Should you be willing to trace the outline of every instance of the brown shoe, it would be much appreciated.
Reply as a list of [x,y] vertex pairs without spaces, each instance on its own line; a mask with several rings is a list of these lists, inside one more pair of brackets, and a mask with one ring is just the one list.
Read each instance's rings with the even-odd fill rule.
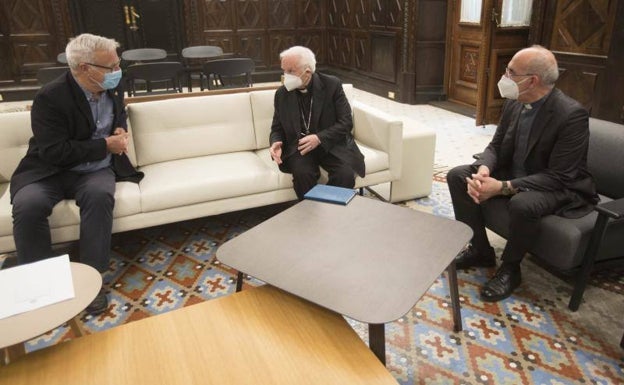
[[455,264],[457,269],[466,269],[470,267],[492,267],[496,266],[496,256],[493,248],[491,246],[486,254],[481,254],[471,245],[470,245],[461,251],[455,259]]

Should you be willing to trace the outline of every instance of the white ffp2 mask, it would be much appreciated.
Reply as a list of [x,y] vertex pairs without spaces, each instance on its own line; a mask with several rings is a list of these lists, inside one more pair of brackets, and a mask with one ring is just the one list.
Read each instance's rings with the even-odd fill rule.
[[291,91],[293,90],[301,87],[303,83],[302,79],[298,76],[291,74],[284,74],[284,78],[283,82],[284,86],[287,90],[287,91]]

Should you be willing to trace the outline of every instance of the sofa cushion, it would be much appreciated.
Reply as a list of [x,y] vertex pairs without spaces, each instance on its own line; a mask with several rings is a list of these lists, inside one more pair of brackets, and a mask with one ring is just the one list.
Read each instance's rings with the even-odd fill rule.
[[279,168],[275,162],[271,158],[268,147],[260,150],[255,151],[255,153],[263,163],[266,167],[270,169],[278,175],[278,189],[287,189],[293,187],[292,178],[292,174],[280,172]]
[[30,112],[26,111],[18,112],[4,113],[0,114],[0,129],[3,133],[0,136],[0,183],[8,183],[15,169],[25,154],[28,148],[28,142],[32,135],[32,131],[30,121]]
[[[115,218],[141,213],[140,200],[140,192],[139,187],[136,183],[128,182],[116,182],[114,217]],[[50,228],[57,228],[66,226],[77,225],[80,218],[79,211],[79,207],[75,204],[75,200],[63,200],[54,207],[49,219]],[[12,235],[12,208],[10,201],[8,190],[9,184],[3,182],[0,186],[0,236]]]
[[270,191],[277,189],[278,183],[278,174],[270,168],[253,152],[237,152],[201,157],[191,158],[153,164],[140,168],[145,174],[144,179],[140,182],[142,211],[146,212],[177,207],[226,198],[248,195]]
[[235,94],[213,95],[201,97],[177,98],[152,102],[130,104],[128,108],[134,139],[137,162],[139,167],[167,161],[257,149],[249,93],[237,93]]
[[269,139],[274,109],[274,100],[275,90],[264,90],[260,91],[255,91],[250,93],[251,102],[256,138],[256,149],[269,148]]

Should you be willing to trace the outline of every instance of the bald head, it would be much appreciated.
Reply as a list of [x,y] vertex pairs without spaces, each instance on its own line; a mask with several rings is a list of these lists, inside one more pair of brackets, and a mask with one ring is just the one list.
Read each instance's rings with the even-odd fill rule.
[[539,77],[542,85],[551,88],[553,87],[559,75],[558,65],[554,55],[550,50],[538,45],[537,45],[523,49],[516,53],[513,59],[524,68],[526,73],[530,73]]

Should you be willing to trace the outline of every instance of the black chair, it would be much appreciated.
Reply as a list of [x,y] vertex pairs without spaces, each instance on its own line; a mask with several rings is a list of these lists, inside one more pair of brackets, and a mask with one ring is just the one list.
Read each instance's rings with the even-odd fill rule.
[[139,63],[152,61],[163,60],[167,57],[167,53],[164,49],[152,48],[141,48],[137,49],[133,49],[127,50],[122,52],[121,59],[129,63]]
[[225,88],[248,87],[253,86],[252,74],[255,69],[255,64],[251,58],[231,58],[227,59],[212,60],[203,64],[203,72],[207,80],[207,88],[211,90],[211,85],[215,88]]
[[199,79],[200,89],[204,90],[204,73],[203,75],[201,64],[208,59],[223,57],[224,55],[222,48],[217,46],[202,45],[204,46],[193,46],[184,48],[181,52],[181,56],[187,73],[187,81],[188,91],[192,93],[192,83],[193,79]]
[[[137,93],[137,81],[145,82],[145,93],[153,94],[160,93],[178,93],[182,92],[180,81],[180,77],[183,71],[183,65],[179,62],[156,62],[152,63],[143,63],[130,65],[126,68],[125,73],[128,85],[128,96],[135,96]],[[160,87],[156,92],[153,86],[154,83],[161,83],[164,88]]]
[[[621,266],[624,262],[624,151],[624,130],[621,125],[597,119],[589,118],[590,134],[588,156],[588,168],[596,182],[596,187],[601,199],[600,204],[595,207],[595,211],[581,218],[571,219],[553,215],[544,216],[539,223],[540,229],[533,248],[529,251],[541,263],[555,272],[570,273],[575,275],[574,289],[568,306],[571,311],[578,310],[591,272],[596,264],[604,267]],[[484,219],[487,227],[504,238],[508,237],[509,217],[505,201],[500,199],[484,206]],[[474,154],[474,158],[479,159],[482,154]]]
[[37,72],[36,77],[40,85],[44,85],[61,76],[66,73],[70,69],[66,65],[61,67],[46,67],[40,68]]

